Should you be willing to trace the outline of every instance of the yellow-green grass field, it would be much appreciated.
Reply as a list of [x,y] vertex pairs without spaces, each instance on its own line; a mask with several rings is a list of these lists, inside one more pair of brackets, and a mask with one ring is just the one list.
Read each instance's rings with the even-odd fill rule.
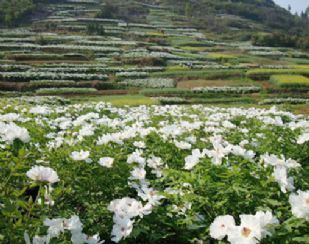
[[274,75],[270,77],[270,82],[279,87],[285,88],[302,87],[309,87],[309,78],[299,75]]

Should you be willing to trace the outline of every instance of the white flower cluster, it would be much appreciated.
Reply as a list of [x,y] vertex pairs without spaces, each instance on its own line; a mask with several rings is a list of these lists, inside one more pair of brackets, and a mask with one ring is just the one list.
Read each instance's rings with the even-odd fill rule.
[[121,84],[124,84],[130,86],[136,87],[151,88],[172,88],[176,86],[176,82],[172,79],[156,78],[149,78],[147,79],[132,79],[128,80],[128,79],[121,82]]
[[35,181],[42,182],[51,183],[49,184],[55,183],[59,181],[59,178],[56,172],[52,169],[48,167],[40,166],[33,166],[26,174],[29,178]]
[[185,165],[184,169],[190,170],[199,163],[199,160],[205,157],[211,158],[211,162],[215,165],[221,165],[223,161],[223,159],[227,159],[229,154],[234,154],[232,155],[240,156],[250,161],[255,157],[255,153],[251,150],[247,150],[243,147],[240,145],[235,145],[231,144],[226,141],[224,141],[221,135],[217,135],[209,138],[209,141],[212,143],[213,149],[209,150],[210,149],[203,149],[202,153],[199,149],[194,149],[191,155],[185,158]]
[[134,218],[138,216],[142,217],[145,213],[144,207],[143,207],[142,203],[136,200],[131,198],[125,197],[125,198],[113,200],[108,207],[110,211],[114,212],[114,215],[113,219],[114,223],[112,233],[112,239],[114,242],[118,242],[122,239],[128,237],[131,233],[133,229],[133,226],[134,220],[131,219]]
[[228,241],[232,244],[238,244],[243,243],[250,244],[254,244],[258,243],[264,238],[271,235],[271,232],[269,232],[269,228],[273,225],[279,224],[278,218],[274,217],[270,211],[264,212],[260,211],[253,215],[240,215],[241,222],[239,226],[236,225],[233,216],[228,215],[222,216],[218,216],[210,226],[210,234],[212,238],[219,240],[223,240],[227,236]]
[[[273,176],[280,186],[283,193],[285,193],[288,191],[293,191],[295,190],[293,177],[288,177],[288,169],[298,168],[302,166],[295,161],[291,159],[285,160],[284,155],[280,158],[274,155],[270,155],[266,154],[267,155],[262,155],[262,159],[266,165],[266,166],[270,165],[274,167],[274,171]],[[293,215],[299,218],[309,219],[309,191],[303,192],[305,191],[298,190],[297,193],[291,193],[289,197],[289,202],[291,205]]]
[[14,80],[12,79],[19,80],[37,80],[41,79],[46,80],[96,80],[94,79],[101,80],[105,80],[107,79],[107,75],[101,74],[96,74],[76,73],[72,73],[42,72],[34,72],[29,71],[25,72],[0,72],[0,78],[10,80]]
[[221,87],[204,87],[192,88],[192,91],[199,93],[230,93],[243,94],[252,93],[256,93],[261,91],[261,87],[250,86],[248,87],[232,87],[225,86]]
[[301,98],[274,98],[272,99],[265,99],[259,102],[259,104],[263,105],[270,104],[309,104],[309,99]]
[[26,244],[38,244],[40,243],[45,244],[49,244],[53,238],[58,238],[62,232],[63,233],[66,231],[70,231],[71,235],[71,242],[74,244],[101,244],[105,242],[100,239],[99,235],[97,234],[93,236],[88,236],[82,232],[83,230],[83,225],[81,222],[79,216],[74,215],[68,219],[62,218],[48,219],[48,218],[44,220],[44,226],[48,227],[47,234],[46,236],[34,236],[32,243],[27,232],[25,232],[24,237]]
[[302,218],[309,219],[309,191],[304,191],[298,190],[296,194],[294,193],[292,193],[289,197],[289,203],[291,204],[292,210],[293,215],[299,218]]
[[[150,187],[149,188],[149,183],[146,179],[146,171],[145,169],[146,165],[151,169],[152,169],[151,173],[155,174],[158,178],[162,176],[161,171],[161,167],[164,165],[160,158],[153,156],[147,160],[142,157],[143,152],[141,150],[137,150],[129,155],[127,161],[128,164],[136,165],[131,172],[130,180],[129,185],[133,187],[137,192],[138,196],[146,203],[144,206],[142,202],[135,199],[126,197],[121,199],[117,199],[111,202],[109,206],[110,211],[114,212],[114,224],[112,232],[112,239],[114,242],[118,242],[123,239],[130,235],[133,229],[134,218],[138,216],[142,218],[145,215],[149,215],[154,207],[160,205],[160,200],[164,198],[157,191]],[[139,148],[145,148],[145,144],[139,140],[138,142],[134,142],[134,145]]]
[[30,136],[28,130],[25,128],[20,127],[14,123],[12,122],[8,123],[4,123],[0,121],[0,141],[2,141],[8,144],[12,144],[14,141],[14,140],[18,139],[23,142],[27,144],[30,140]]
[[[52,198],[51,194],[53,190],[52,185],[51,187],[52,184],[57,182],[60,180],[57,173],[52,169],[48,167],[40,166],[34,166],[29,170],[27,171],[26,175],[32,180],[39,183],[44,183],[45,192],[43,197],[44,201],[44,204],[47,205],[53,206],[55,203]],[[37,197],[38,204],[42,205],[42,199],[41,197]]]
[[280,56],[278,57],[284,56],[288,56],[288,54],[284,52],[278,51],[250,51],[249,54],[259,56]]
[[304,132],[303,134],[298,137],[297,142],[299,144],[303,144],[307,142],[309,142],[309,132]]
[[80,152],[75,151],[71,153],[71,157],[70,155],[71,159],[73,159],[75,161],[84,161],[88,163],[92,162],[91,161],[90,157],[89,159],[90,153],[89,151],[85,151],[81,150]]
[[139,78],[142,77],[146,77],[150,74],[147,72],[141,72],[134,71],[130,72],[119,72],[115,74],[118,77],[130,78],[131,77]]
[[288,170],[291,169],[300,167],[300,163],[299,165],[295,160],[290,159],[286,160],[282,154],[281,158],[280,158],[275,155],[271,154],[272,155],[266,154],[261,156],[261,160],[264,162],[265,166],[273,166],[274,168],[273,176],[280,186],[282,192],[285,193],[288,191],[293,191],[294,189],[294,182],[293,177],[288,177]]

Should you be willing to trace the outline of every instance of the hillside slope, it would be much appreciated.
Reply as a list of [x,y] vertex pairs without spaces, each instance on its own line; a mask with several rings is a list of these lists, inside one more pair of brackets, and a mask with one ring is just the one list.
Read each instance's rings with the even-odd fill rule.
[[159,8],[164,8],[177,14],[178,18],[176,21],[183,22],[187,22],[191,27],[200,29],[223,40],[251,40],[258,45],[295,47],[305,49],[309,48],[309,17],[303,14],[302,16],[293,15],[285,9],[277,5],[271,0],[220,0],[218,1],[206,0],[140,0],[137,1],[107,0],[99,17],[113,17],[138,22],[145,22],[148,7]]
[[[259,23],[263,25],[264,29],[284,29],[287,27],[295,26],[300,27],[299,23],[297,22],[297,18],[284,9],[278,6],[271,0],[222,0],[218,1],[204,0],[192,1],[194,0],[181,0],[176,2],[175,0],[164,1],[169,6],[176,6],[178,11],[181,12],[190,17],[197,20],[196,23],[202,25],[207,24],[207,22],[210,18],[217,17],[221,18],[221,22],[226,22],[224,24],[237,27],[237,20],[242,19]],[[225,21],[226,19],[230,19],[230,21]],[[251,24],[251,22],[247,27]]]

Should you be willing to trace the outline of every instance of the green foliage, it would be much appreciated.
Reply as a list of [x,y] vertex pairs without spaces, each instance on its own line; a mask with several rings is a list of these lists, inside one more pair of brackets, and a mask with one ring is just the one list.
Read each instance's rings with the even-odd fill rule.
[[276,33],[268,34],[259,34],[253,35],[252,41],[254,45],[260,46],[279,47],[291,47],[303,49],[309,49],[309,36],[293,35],[292,35],[288,33],[278,32],[274,32]]
[[273,75],[272,77],[271,75],[270,82],[271,82],[277,86],[284,88],[292,88],[305,87],[309,87],[309,78],[299,75]]
[[253,69],[248,71],[247,70],[246,76],[247,74],[247,77],[258,80],[267,79],[272,75],[281,74],[285,74],[290,75],[288,74],[295,75],[302,75],[309,76],[309,70],[307,69]]
[[162,72],[157,72],[152,74],[152,76],[157,77],[173,77],[192,78],[213,79],[226,79],[231,78],[240,77],[244,76],[245,71],[243,70],[235,70],[237,69],[229,70],[223,69],[213,70],[209,69],[211,70],[174,70]]
[[95,88],[74,88],[69,87],[65,88],[43,88],[36,90],[36,94],[43,95],[47,94],[49,95],[53,95],[70,94],[82,94],[93,93],[97,91]]
[[115,0],[106,0],[108,1],[104,1],[104,4],[99,12],[96,17],[103,18],[112,18],[116,19],[118,18],[123,19],[128,21],[133,19],[144,20],[149,11],[148,9],[144,7],[136,1],[128,0],[129,1]]
[[96,23],[91,23],[87,25],[87,31],[86,29],[87,34],[102,35],[106,34],[105,33],[104,27],[100,24]]
[[[197,1],[190,1],[190,7],[193,17],[190,19],[193,23],[201,28],[205,28],[218,33],[223,32],[228,32],[232,35],[237,35],[238,32],[230,31],[230,27],[234,27],[242,29],[246,31],[253,32],[261,28],[260,24],[264,25],[264,30],[270,30],[268,29],[287,31],[292,34],[304,32],[308,32],[308,28],[309,22],[308,18],[301,18],[297,16],[293,16],[291,13],[276,5],[273,1],[265,0],[223,0],[219,1],[205,0],[199,0]],[[178,13],[185,14],[187,10],[188,0],[166,0],[166,5],[175,9]],[[250,31],[248,27],[248,22],[250,22],[255,26],[254,31]],[[239,20],[239,17],[243,18],[245,21]]]
[[32,0],[1,0],[0,3],[0,22],[4,23],[5,25],[12,26],[26,14],[30,12],[34,9],[35,6]]

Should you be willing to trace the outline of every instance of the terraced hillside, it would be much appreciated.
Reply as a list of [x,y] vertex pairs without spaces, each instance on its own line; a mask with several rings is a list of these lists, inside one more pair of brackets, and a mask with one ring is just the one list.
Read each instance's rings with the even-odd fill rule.
[[[137,2],[85,0],[65,0],[44,5],[45,16],[38,16],[31,24],[21,28],[0,29],[0,89],[2,94],[17,95],[21,92],[25,94],[48,95],[74,95],[87,94],[91,95],[138,94],[157,98],[161,103],[223,103],[227,102],[256,103],[272,103],[269,98],[274,98],[273,102],[308,103],[308,85],[301,82],[309,76],[309,56],[308,52],[287,48],[255,47],[249,42],[220,41],[205,29],[198,28],[188,14],[189,9],[183,12],[175,10],[166,2],[157,1],[156,5]],[[274,75],[288,75],[291,85],[287,87],[271,81]],[[225,14],[222,18],[229,17]]]

